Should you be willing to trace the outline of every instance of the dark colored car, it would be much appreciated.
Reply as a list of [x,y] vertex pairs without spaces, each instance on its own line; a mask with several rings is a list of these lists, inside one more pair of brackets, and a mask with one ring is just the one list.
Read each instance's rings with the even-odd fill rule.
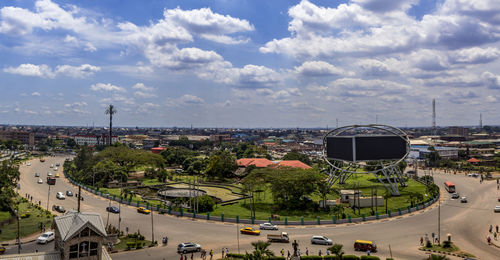
[[66,211],[63,206],[61,206],[53,205],[52,209],[58,212],[62,213],[66,212]]
[[70,190],[66,191],[66,195],[69,196],[73,196],[73,195],[72,191],[68,191]]
[[109,206],[111,207],[106,207],[106,209],[108,212],[115,213],[119,213],[120,211],[117,207],[113,206]]

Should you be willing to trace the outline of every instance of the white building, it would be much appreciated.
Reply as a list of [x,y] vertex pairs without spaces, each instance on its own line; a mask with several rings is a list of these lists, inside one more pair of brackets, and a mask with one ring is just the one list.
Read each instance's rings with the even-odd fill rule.
[[[103,135],[99,136],[95,135],[76,135],[73,137],[77,145],[82,146],[86,144],[90,146],[102,145],[106,145],[108,144],[109,136],[107,135]],[[112,144],[116,143],[118,141],[118,137],[113,135],[112,140]]]

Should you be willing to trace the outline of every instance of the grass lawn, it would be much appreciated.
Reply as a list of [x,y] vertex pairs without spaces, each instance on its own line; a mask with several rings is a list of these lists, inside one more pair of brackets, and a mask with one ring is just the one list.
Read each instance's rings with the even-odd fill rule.
[[9,212],[0,212],[0,221],[4,221],[5,220],[10,219],[11,216]]
[[[19,228],[20,226],[20,236],[23,237],[40,231],[39,224],[41,222],[45,224],[47,229],[49,229],[52,223],[53,219],[53,214],[47,213],[45,209],[41,209],[25,201],[19,203],[19,215],[22,215],[28,212],[31,214],[29,218],[20,219]],[[0,241],[6,241],[14,239],[17,237],[17,220],[14,223],[1,227],[2,231],[0,235]],[[20,197],[18,200],[21,201]]]
[[135,238],[130,238],[126,236],[119,237],[120,241],[119,243],[114,245],[114,249],[117,250],[126,250],[127,248],[127,242],[141,242],[145,243],[145,246],[143,247],[149,247],[147,246],[151,245],[151,241],[147,240],[138,240]]
[[[242,196],[235,194],[234,194],[230,191],[225,189],[214,187],[200,186],[199,189],[206,191],[208,195],[213,196],[214,196],[223,200],[223,201],[240,198]],[[176,184],[172,185],[169,185],[176,188],[188,188],[188,184]]]

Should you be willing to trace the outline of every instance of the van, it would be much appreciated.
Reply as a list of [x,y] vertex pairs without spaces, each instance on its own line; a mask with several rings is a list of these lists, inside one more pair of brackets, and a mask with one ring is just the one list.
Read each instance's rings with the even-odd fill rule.
[[354,244],[354,247],[355,251],[361,251],[366,252],[364,251],[376,252],[377,250],[376,244],[374,242],[366,240],[356,240]]

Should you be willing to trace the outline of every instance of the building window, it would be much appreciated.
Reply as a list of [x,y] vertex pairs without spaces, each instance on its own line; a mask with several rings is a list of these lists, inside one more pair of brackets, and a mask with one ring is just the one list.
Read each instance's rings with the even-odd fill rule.
[[98,245],[100,245],[96,242],[90,242],[90,256],[94,256],[98,254]]
[[74,244],[76,245],[71,245],[69,249],[69,258],[77,258],[78,256],[78,244]]
[[86,242],[81,242],[79,248],[79,257],[84,257],[88,256],[89,248],[89,243],[85,241]]

